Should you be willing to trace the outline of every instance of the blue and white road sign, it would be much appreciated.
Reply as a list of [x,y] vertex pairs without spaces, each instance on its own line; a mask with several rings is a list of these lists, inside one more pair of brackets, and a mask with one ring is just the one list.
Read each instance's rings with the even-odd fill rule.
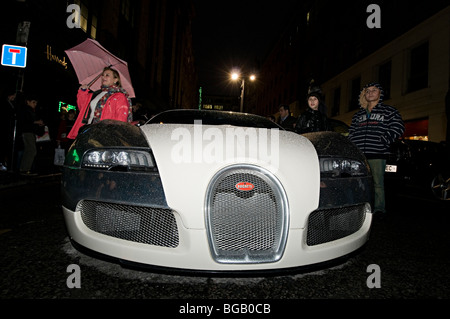
[[25,47],[20,46],[16,46],[4,44],[2,47],[2,51],[1,64],[5,66],[17,67],[24,68],[26,67],[27,55],[27,48]]

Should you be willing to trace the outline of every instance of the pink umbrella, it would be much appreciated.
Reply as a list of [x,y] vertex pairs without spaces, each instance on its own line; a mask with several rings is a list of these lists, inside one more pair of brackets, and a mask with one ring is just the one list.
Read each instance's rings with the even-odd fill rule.
[[96,41],[91,39],[88,39],[78,45],[65,51],[69,58],[76,72],[80,84],[87,84],[94,91],[101,88],[101,82],[96,80],[101,76],[104,67],[111,67],[119,72],[122,86],[128,92],[130,99],[136,96],[132,84],[128,68],[127,62],[120,59],[109,52]]

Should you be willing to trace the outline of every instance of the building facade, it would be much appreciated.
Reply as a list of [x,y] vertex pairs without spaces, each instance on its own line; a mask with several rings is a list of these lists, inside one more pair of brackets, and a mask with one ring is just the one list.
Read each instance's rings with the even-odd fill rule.
[[[352,115],[358,108],[357,100],[361,89],[365,82],[378,80],[387,88],[387,102],[399,108],[407,125],[406,135],[423,137],[435,141],[443,140],[446,124],[444,109],[444,98],[448,88],[449,35],[448,2],[439,0],[430,1],[426,6],[420,3],[413,3],[403,0],[381,1],[373,12],[373,1],[351,1],[344,7],[341,2],[333,2],[322,0],[307,0],[299,2],[284,30],[262,63],[257,91],[257,107],[254,113],[265,116],[269,114],[278,115],[279,104],[288,104],[296,117],[307,108],[306,97],[309,89],[316,87],[320,88],[324,97],[328,116],[337,118],[349,123]],[[369,20],[378,13],[379,26],[372,27]]]
[[[27,66],[23,69],[0,66],[0,79],[2,87],[14,85],[18,90],[26,93],[37,92],[40,97],[40,108],[48,123],[57,122],[60,102],[76,106],[76,93],[79,86],[79,82],[65,51],[89,38],[97,40],[100,44],[113,54],[127,62],[137,100],[154,113],[171,108],[194,108],[198,103],[195,62],[193,52],[191,22],[195,14],[193,2],[189,0],[76,0],[69,1],[48,0],[9,0],[0,14],[1,43],[26,46],[28,50]],[[25,21],[28,27],[24,32],[19,32]],[[74,8],[79,8],[79,14]]]
[[361,87],[367,83],[377,81],[386,89],[385,102],[396,107],[400,111],[406,127],[405,138],[421,139],[439,142],[445,140],[447,124],[447,120],[445,112],[445,96],[449,90],[450,68],[450,6],[415,27],[329,80],[322,84],[322,89],[326,98],[325,102],[328,107],[328,115],[350,124],[352,116],[359,107],[357,101]]

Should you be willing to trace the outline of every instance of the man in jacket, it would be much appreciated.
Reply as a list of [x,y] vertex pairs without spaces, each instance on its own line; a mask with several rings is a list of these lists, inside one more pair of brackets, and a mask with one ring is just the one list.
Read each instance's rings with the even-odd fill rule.
[[289,105],[282,104],[281,106],[280,104],[279,111],[280,114],[279,123],[277,123],[285,129],[290,131],[294,131],[294,127],[297,119],[290,114],[290,109]]
[[404,131],[404,124],[400,114],[394,107],[382,103],[384,91],[379,83],[369,83],[362,89],[359,100],[360,110],[354,114],[349,131],[349,139],[365,154],[372,172],[374,183],[375,192],[374,205],[374,212],[386,213],[385,204],[384,177],[386,162],[390,151],[389,148],[392,143],[403,135]]
[[20,129],[22,133],[22,137],[24,148],[23,155],[21,160],[20,169],[20,174],[28,176],[37,175],[36,173],[32,172],[33,163],[37,154],[36,139],[36,135],[44,134],[44,123],[38,116],[36,112],[36,108],[38,103],[38,98],[29,96],[26,100],[26,104],[23,109],[20,116],[19,121]]

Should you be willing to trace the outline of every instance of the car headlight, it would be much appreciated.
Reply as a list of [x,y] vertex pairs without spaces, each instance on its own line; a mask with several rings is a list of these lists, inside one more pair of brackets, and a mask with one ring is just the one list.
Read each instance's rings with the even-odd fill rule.
[[81,167],[87,167],[105,169],[111,169],[115,167],[133,169],[141,169],[154,168],[155,166],[152,156],[148,151],[141,150],[119,149],[93,149],[86,152],[83,157]]
[[366,176],[369,174],[367,167],[363,162],[355,160],[342,158],[320,158],[320,168],[322,176],[331,177],[343,177]]

